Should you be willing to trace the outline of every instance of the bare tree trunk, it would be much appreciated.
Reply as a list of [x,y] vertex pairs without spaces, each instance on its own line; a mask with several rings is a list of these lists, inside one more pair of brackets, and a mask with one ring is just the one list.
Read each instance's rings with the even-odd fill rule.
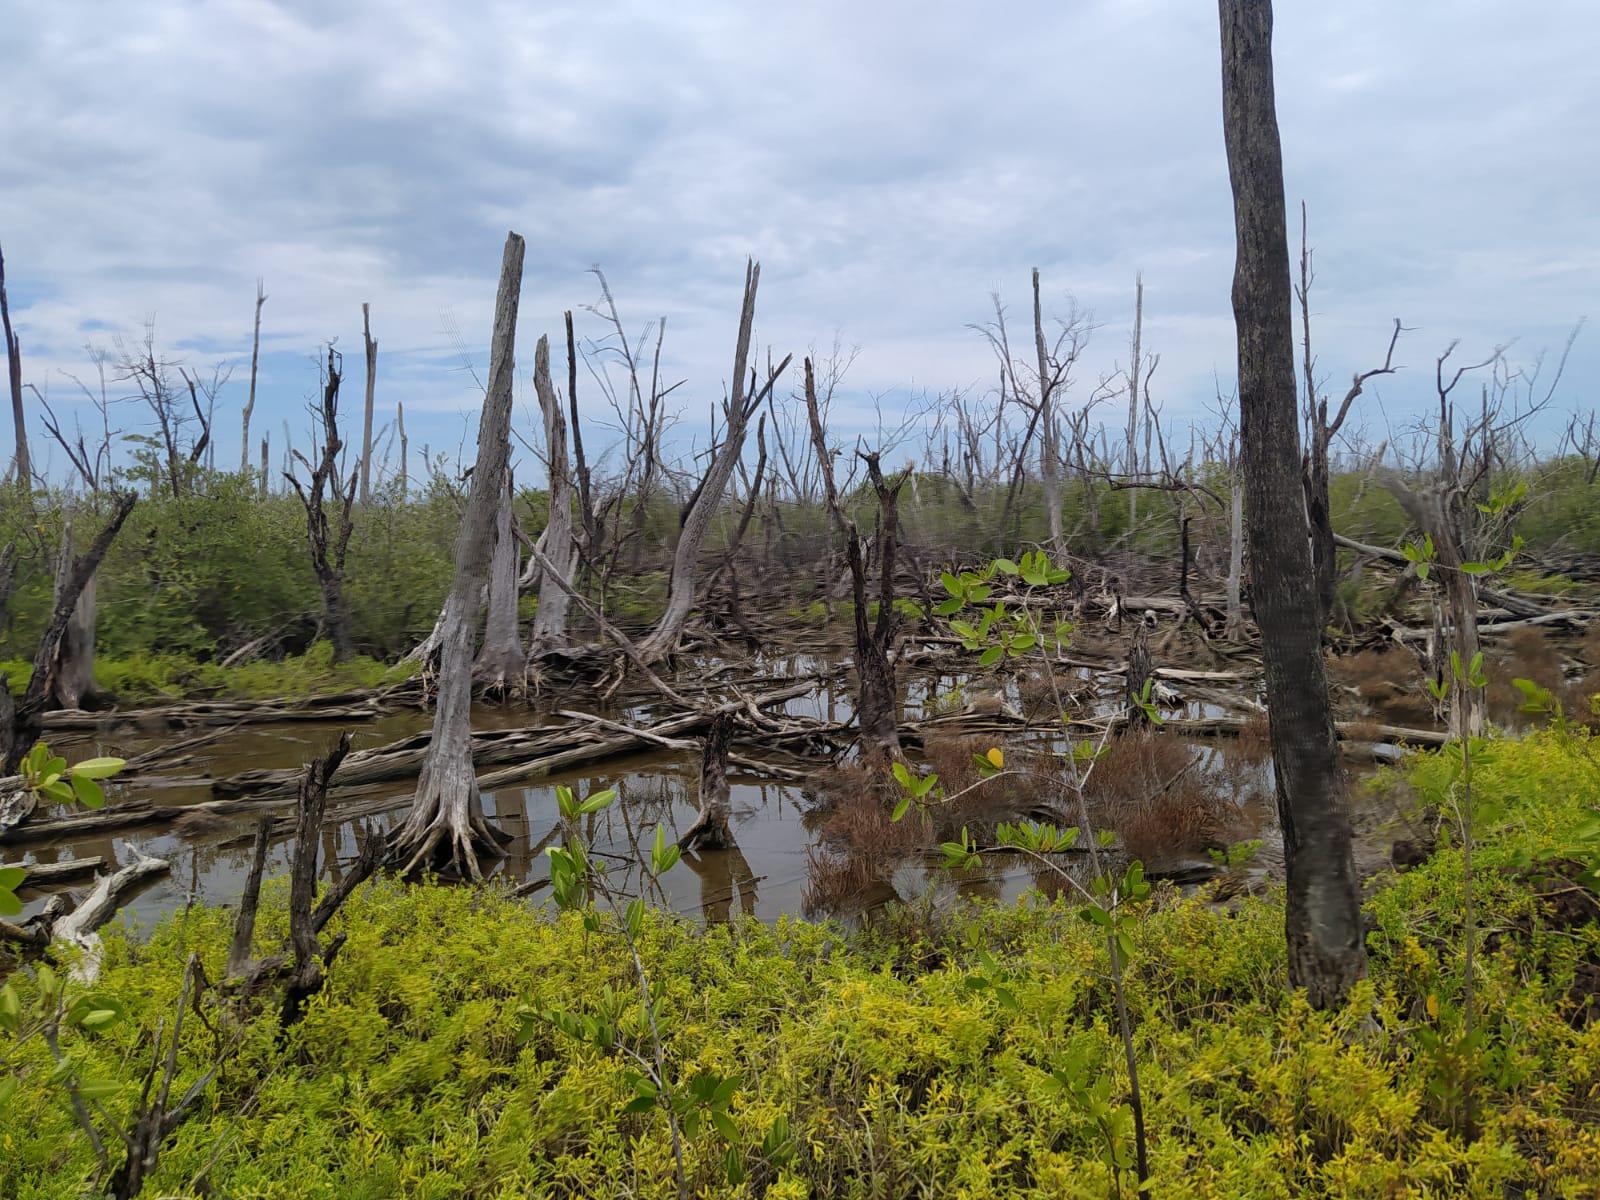
[[[97,611],[97,572],[86,581],[73,608],[58,646],[48,697],[49,707],[74,709],[97,706],[102,694],[94,678],[94,649]],[[56,599],[69,584],[73,563],[73,522],[70,514],[65,523],[55,582]]]
[[[347,550],[353,528],[351,515],[358,475],[353,470],[347,482],[340,479],[339,455],[343,447],[338,430],[338,405],[342,360],[329,345],[320,417],[323,433],[323,449],[315,466],[298,453],[294,456],[312,472],[309,484],[304,488],[292,473],[285,474],[306,509],[309,555],[323,595],[326,625],[333,648],[333,661],[344,662],[354,654],[348,609],[343,589]],[[338,523],[336,531],[328,519],[326,504],[330,498],[338,507]]]
[[1287,876],[1286,934],[1290,980],[1318,1007],[1337,1006],[1366,969],[1349,820],[1344,810],[1342,764],[1337,750],[1322,656],[1320,603],[1312,584],[1312,565],[1301,480],[1290,275],[1281,151],[1275,109],[1271,48],[1271,0],[1219,0],[1225,139],[1235,211],[1237,255],[1232,297],[1236,323],[1246,530],[1252,567],[1252,603],[1262,642],[1275,781]]
[[[129,492],[116,497],[109,519],[86,552],[74,559],[71,569],[58,587],[53,611],[36,650],[30,680],[21,700],[12,709],[7,720],[0,724],[0,775],[14,774],[21,759],[38,739],[42,726],[42,716],[49,706],[53,672],[60,643],[81,595],[135,504],[137,496]],[[1,703],[10,703],[10,697],[0,676]],[[10,576],[7,569],[0,576]]]
[[[560,579],[571,585],[576,562],[572,515],[572,487],[568,465],[566,425],[559,396],[555,393],[550,376],[548,341],[542,336],[536,347],[534,375],[535,390],[544,420],[548,479],[548,517],[543,550],[553,569],[542,576],[530,642],[537,652],[565,644],[569,607],[568,593],[552,575],[559,573]],[[569,370],[569,388],[573,380]]]
[[[1139,409],[1139,380],[1142,363],[1142,322],[1143,294],[1142,273],[1136,276],[1136,304],[1135,319],[1131,341],[1131,364],[1129,372],[1129,411],[1127,433],[1126,471],[1131,483],[1137,474],[1139,462],[1137,444]],[[1129,487],[1129,536],[1130,540],[1136,525],[1138,489]]]
[[676,651],[687,618],[695,605],[699,553],[713,516],[721,503],[743,447],[750,416],[765,398],[790,359],[786,358],[761,389],[752,394],[747,390],[746,374],[760,270],[759,263],[748,262],[730,396],[725,408],[725,435],[684,517],[672,568],[667,607],[653,631],[637,647],[645,662],[654,663]]
[[370,336],[369,304],[363,302],[362,309],[366,373],[365,384],[365,400],[359,497],[363,505],[369,503],[375,387],[378,343]]
[[16,479],[19,489],[29,491],[32,485],[32,474],[23,403],[23,394],[20,340],[13,330],[10,318],[8,296],[6,288],[3,252],[0,252],[0,328],[3,332],[7,357],[9,390],[14,424]]
[[259,497],[264,500],[269,496],[269,445],[270,435],[264,435],[260,444],[260,464]]
[[579,516],[584,531],[583,550],[588,572],[595,572],[602,549],[599,524],[594,510],[591,493],[591,477],[583,446],[580,417],[577,399],[578,359],[571,312],[567,310],[564,315],[567,349],[568,383],[568,401],[570,409],[573,470],[576,479]]
[[396,409],[397,413],[397,425],[400,450],[399,463],[399,493],[402,500],[408,496],[408,441],[405,429],[403,402],[397,401]]
[[893,663],[888,656],[897,623],[893,605],[893,579],[897,542],[897,496],[909,473],[909,467],[891,486],[883,479],[876,454],[864,455],[880,503],[879,578],[879,608],[876,623],[870,622],[866,560],[861,536],[854,520],[845,512],[839,500],[830,451],[822,424],[810,358],[805,360],[805,393],[810,431],[822,478],[824,501],[834,525],[844,541],[852,588],[858,693],[856,708],[859,747],[863,758],[881,768],[903,756],[898,737],[898,694]]
[[[264,280],[258,278],[254,315],[254,325],[248,396],[242,412],[241,474],[247,474],[249,469],[249,454],[250,428],[256,397],[261,319],[261,310],[267,298],[264,292]],[[263,487],[267,472],[266,461],[262,462]]]
[[489,573],[487,616],[483,642],[473,669],[475,683],[482,690],[505,697],[522,694],[526,689],[527,662],[518,627],[518,585],[520,547],[512,531],[512,479],[508,469],[495,516],[495,542]]
[[682,850],[704,849],[725,850],[735,845],[729,825],[730,809],[730,788],[727,776],[729,752],[733,723],[730,713],[723,712],[714,717],[703,744],[699,791],[700,810],[694,822],[677,843]]
[[1064,548],[1058,456],[1059,447],[1054,410],[1054,382],[1049,364],[1049,355],[1043,329],[1040,290],[1040,272],[1036,267],[1032,272],[1034,328],[1039,382],[1040,428],[1041,445],[1040,452],[1041,482],[1048,523],[1050,546],[1053,553],[1060,553]]
[[438,691],[432,736],[408,819],[392,839],[391,855],[407,874],[428,865],[445,865],[473,879],[481,878],[479,852],[498,852],[498,836],[483,814],[470,751],[473,642],[493,548],[494,529],[508,465],[510,424],[513,396],[515,334],[524,254],[524,239],[513,232],[507,235],[496,301],[489,372],[470,493],[456,545],[455,574],[445,608]]

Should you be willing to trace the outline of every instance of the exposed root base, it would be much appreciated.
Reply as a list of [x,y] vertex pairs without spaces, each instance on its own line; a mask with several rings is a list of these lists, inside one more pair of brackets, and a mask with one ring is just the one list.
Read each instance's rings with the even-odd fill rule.
[[511,836],[491,826],[483,816],[460,814],[455,820],[447,809],[436,808],[432,819],[416,834],[409,834],[414,824],[410,821],[390,838],[389,859],[402,877],[413,877],[425,871],[478,881],[483,878],[479,857],[498,858],[503,854],[502,846],[511,840]]

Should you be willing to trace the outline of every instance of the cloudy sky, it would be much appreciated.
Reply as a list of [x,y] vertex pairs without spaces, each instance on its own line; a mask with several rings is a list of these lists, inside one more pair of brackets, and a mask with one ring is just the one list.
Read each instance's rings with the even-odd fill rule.
[[[720,396],[728,374],[745,255],[764,264],[757,338],[780,353],[842,341],[861,350],[847,382],[861,420],[875,395],[891,410],[923,390],[988,387],[989,351],[968,326],[986,319],[996,289],[1024,314],[1030,267],[1043,269],[1048,306],[1064,311],[1071,293],[1100,326],[1081,371],[1087,383],[1124,360],[1136,272],[1146,278],[1146,344],[1163,355],[1157,390],[1176,421],[1203,416],[1217,385],[1232,388],[1232,221],[1221,134],[1215,6],[1206,0],[994,0],[990,3],[642,3],[188,0],[61,2],[10,6],[0,107],[0,234],[27,377],[71,410],[70,372],[86,370],[85,345],[135,337],[150,317],[170,355],[198,366],[238,361],[219,424],[220,462],[236,462],[256,277],[267,281],[258,429],[304,428],[317,343],[335,337],[359,375],[361,302],[370,301],[381,352],[379,410],[404,402],[412,445],[456,451],[479,399],[449,331],[456,326],[482,371],[501,243],[509,227],[528,238],[521,355],[571,307],[595,335],[593,264],[605,267],[628,325],[667,316],[666,371],[692,415]],[[1593,65],[1600,10],[1591,0],[1350,0],[1334,5],[1279,1],[1276,58],[1289,199],[1308,202],[1320,273],[1314,300],[1321,369],[1334,383],[1380,357],[1392,317],[1405,318],[1404,374],[1381,389],[1363,418],[1377,432],[1424,401],[1434,355],[1454,338],[1479,357],[1505,341],[1523,362],[1558,348],[1600,293],[1600,74]],[[1600,379],[1600,328],[1576,347],[1560,402],[1588,408]]]

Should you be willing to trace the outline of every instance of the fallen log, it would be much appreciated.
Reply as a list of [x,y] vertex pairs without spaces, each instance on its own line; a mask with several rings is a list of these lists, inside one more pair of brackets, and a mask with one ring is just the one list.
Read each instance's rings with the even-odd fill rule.
[[[535,765],[538,774],[615,755],[648,743],[634,732],[605,738],[595,728],[572,722],[564,725],[548,725],[476,732],[470,737],[474,767],[520,760]],[[389,744],[350,754],[341,767],[336,786],[341,788],[414,776],[420,769],[431,736],[425,731]],[[219,796],[255,795],[260,796],[285,795],[295,788],[301,773],[295,770],[254,770],[213,781],[212,792]],[[658,738],[693,732],[707,725],[717,712],[743,708],[743,701],[731,701],[717,707],[693,711],[657,724],[648,731]],[[810,692],[815,682],[804,681],[758,695],[750,702],[766,708]],[[480,786],[494,786],[486,780],[526,778],[514,772],[479,778]]]
[[54,923],[50,931],[51,943],[61,942],[78,947],[83,955],[72,969],[72,977],[81,983],[92,984],[98,977],[101,963],[102,947],[96,931],[110,920],[116,912],[147,879],[170,870],[170,863],[144,854],[139,848],[130,846],[135,860],[111,875],[101,876],[88,896],[71,912]]
[[20,886],[22,891],[37,890],[43,887],[69,882],[94,875],[105,867],[106,861],[102,856],[90,856],[56,863],[8,864],[21,866],[28,872]]

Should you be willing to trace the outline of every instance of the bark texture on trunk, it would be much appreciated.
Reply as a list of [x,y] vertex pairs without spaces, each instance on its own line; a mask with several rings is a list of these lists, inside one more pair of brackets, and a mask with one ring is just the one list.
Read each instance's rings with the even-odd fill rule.
[[[340,390],[342,359],[329,346],[320,417],[324,439],[318,462],[313,466],[296,451],[295,458],[311,470],[311,481],[304,488],[293,474],[286,475],[306,510],[308,549],[323,597],[326,630],[333,647],[333,662],[344,662],[354,654],[349,612],[343,588],[347,551],[353,528],[351,514],[358,477],[353,470],[347,482],[340,479],[339,456],[344,447],[338,433],[338,399]],[[326,508],[330,501],[337,506],[337,526],[330,522]]]
[[1219,0],[1225,140],[1234,201],[1237,253],[1232,299],[1236,322],[1246,534],[1250,556],[1252,608],[1261,634],[1278,806],[1283,833],[1287,881],[1286,930],[1290,981],[1320,1007],[1337,1005],[1366,969],[1349,822],[1344,810],[1342,765],[1338,755],[1321,652],[1321,606],[1315,590],[1301,479],[1290,274],[1281,152],[1276,116],[1271,52],[1272,10],[1269,0]]
[[[96,632],[97,596],[97,574],[90,576],[83,586],[58,645],[50,686],[49,707],[74,709],[98,707],[103,695],[94,678],[94,648]],[[69,515],[65,525],[55,582],[57,600],[70,581],[73,558],[73,521]]]
[[507,470],[495,518],[495,538],[488,585],[488,610],[483,641],[474,666],[475,682],[482,690],[504,697],[522,694],[526,689],[527,661],[518,626],[520,548],[512,529],[512,480]]
[[1244,623],[1242,599],[1244,555],[1243,516],[1243,486],[1237,482],[1231,487],[1230,506],[1230,539],[1229,568],[1226,583],[1226,638],[1236,644],[1244,639]]
[[1036,267],[1032,274],[1034,335],[1039,383],[1040,465],[1042,492],[1047,516],[1051,551],[1058,554],[1065,548],[1062,522],[1058,439],[1054,409],[1053,382],[1049,361],[1049,354],[1043,329],[1039,271]]
[[[256,398],[261,320],[261,310],[267,298],[264,292],[264,281],[259,279],[255,304],[250,374],[247,401],[242,411],[241,474],[246,476],[249,470],[250,428]],[[263,451],[262,472],[262,486],[264,490],[267,465]]]
[[467,505],[456,546],[455,574],[444,611],[438,688],[432,736],[408,819],[394,836],[390,852],[405,874],[429,866],[446,867],[474,879],[482,878],[477,859],[480,852],[498,852],[499,836],[484,816],[470,751],[470,717],[473,646],[493,550],[497,512],[508,468],[510,424],[513,396],[515,334],[524,256],[524,240],[513,232],[506,239],[496,301],[488,383],[480,422],[476,462]]
[[541,549],[553,568],[541,576],[538,604],[530,640],[535,651],[559,647],[566,643],[569,606],[568,593],[552,575],[559,574],[561,579],[570,584],[574,575],[576,559],[572,514],[572,486],[568,463],[566,422],[559,396],[555,393],[550,377],[548,341],[542,336],[536,348],[534,376],[535,390],[544,421],[548,478],[549,515]]

